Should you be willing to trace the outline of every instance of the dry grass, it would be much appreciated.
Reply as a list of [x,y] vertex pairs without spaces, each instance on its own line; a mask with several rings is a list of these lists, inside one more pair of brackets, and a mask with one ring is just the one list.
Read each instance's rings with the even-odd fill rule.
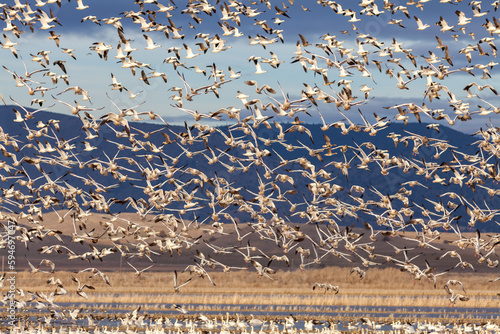
[[[339,305],[352,306],[356,305],[367,306],[449,306],[448,296],[442,287],[448,279],[458,279],[463,282],[470,300],[466,302],[459,302],[456,306],[479,307],[498,307],[498,297],[497,293],[500,289],[496,282],[491,283],[487,281],[495,277],[491,274],[463,274],[453,273],[439,279],[436,289],[428,280],[415,281],[410,275],[393,268],[369,268],[365,279],[361,280],[354,275],[348,276],[349,268],[330,267],[304,271],[278,271],[273,277],[274,281],[259,277],[248,269],[231,273],[213,272],[209,273],[218,286],[212,286],[208,280],[196,277],[186,286],[182,288],[180,294],[173,294],[173,272],[147,272],[137,278],[132,272],[108,273],[112,286],[106,285],[102,279],[96,278],[89,279],[88,274],[75,274],[68,272],[57,272],[53,274],[32,274],[24,271],[18,274],[18,287],[23,289],[50,292],[55,289],[46,285],[45,281],[52,276],[60,278],[69,294],[56,297],[56,302],[123,303],[151,303],[169,305],[173,303],[280,305],[300,305],[317,306]],[[95,287],[94,291],[85,289],[90,299],[86,300],[76,295],[77,284],[71,280],[71,276],[77,277],[84,282]],[[340,293],[336,295],[312,289],[314,282],[327,283],[340,286]],[[179,273],[179,283],[189,278],[189,273]]]
[[[213,287],[208,280],[196,277],[177,294],[173,293],[173,268],[178,270],[180,284],[189,278],[189,273],[180,273],[188,264],[192,264],[197,250],[210,255],[210,251],[202,242],[189,250],[184,250],[182,256],[163,254],[154,258],[155,266],[151,269],[159,272],[148,271],[137,277],[131,272],[116,272],[121,267],[119,254],[110,255],[104,262],[94,261],[91,266],[115,272],[107,272],[113,286],[108,286],[98,277],[90,278],[88,273],[77,274],[67,271],[58,271],[54,274],[35,274],[20,272],[18,276],[18,287],[26,291],[52,292],[55,288],[47,286],[46,281],[51,275],[61,279],[69,294],[56,297],[56,302],[156,303],[169,306],[173,303],[236,304],[271,305],[311,305],[326,306],[330,305],[393,306],[449,306],[448,296],[443,287],[448,279],[458,279],[464,283],[470,300],[466,302],[458,302],[456,306],[485,307],[498,307],[498,293],[500,289],[500,281],[493,283],[487,282],[499,275],[484,264],[478,264],[472,249],[461,250],[462,259],[473,264],[480,273],[455,269],[438,278],[437,288],[428,280],[415,281],[409,274],[385,265],[367,268],[366,279],[360,280],[355,274],[348,276],[351,266],[363,266],[354,256],[353,263],[346,263],[333,256],[322,259],[323,268],[300,271],[279,270],[273,281],[256,275],[252,265],[248,269],[229,273],[209,272],[218,287]],[[67,260],[65,254],[40,254],[36,251],[43,244],[52,245],[54,240],[49,238],[34,245],[30,244],[30,251],[20,245],[17,250],[19,259],[29,258],[36,266],[43,257],[55,261],[57,270],[83,269],[87,262]],[[425,266],[424,259],[428,260],[437,273],[453,268],[457,262],[448,258],[438,260],[434,249],[417,249],[422,255],[415,260],[420,267]],[[61,224],[48,214],[45,223],[52,229],[61,230],[64,239],[70,242],[74,227],[68,220]],[[441,239],[432,242],[443,251],[457,250],[457,245],[450,243],[457,238],[454,233],[441,233]],[[276,252],[274,243],[266,243],[252,234],[246,241],[270,256]],[[97,234],[103,232],[100,222],[110,219],[109,215],[92,214],[86,223],[88,229],[96,229]],[[76,295],[77,284],[71,280],[71,276],[78,277],[82,281],[97,288],[93,291],[85,289],[90,299],[84,299]],[[315,282],[339,285],[340,291],[339,295],[325,294],[321,291],[313,291],[312,287]],[[379,254],[395,255],[393,249],[383,237],[373,243]],[[241,266],[241,257],[237,252],[215,258],[229,265]],[[217,237],[217,244],[222,247],[234,245],[234,237],[229,235]],[[135,258],[134,266],[143,268],[151,264],[146,258]],[[77,253],[89,251],[88,245],[70,243]],[[389,241],[400,248],[408,242],[399,236]],[[300,230],[309,235],[316,234],[313,225],[303,225]],[[300,260],[291,251],[288,255],[292,266],[296,268]],[[26,261],[19,260],[16,265],[19,271],[27,267]],[[140,224],[156,227],[151,216]],[[193,234],[208,239],[212,236],[200,230]],[[100,246],[110,246],[110,240],[100,238]],[[282,262],[273,262],[273,268],[286,268]],[[229,234],[234,232],[234,226],[230,224],[224,228]],[[122,214],[125,219],[134,219],[133,214]],[[403,236],[412,237],[416,232],[405,232]],[[473,237],[474,233],[463,232],[464,236]],[[123,269],[130,270],[128,265],[123,261]],[[118,219],[114,225],[126,224]],[[367,231],[361,229],[354,229],[361,234]],[[242,226],[243,232],[249,227]],[[350,267],[338,267],[346,264]]]

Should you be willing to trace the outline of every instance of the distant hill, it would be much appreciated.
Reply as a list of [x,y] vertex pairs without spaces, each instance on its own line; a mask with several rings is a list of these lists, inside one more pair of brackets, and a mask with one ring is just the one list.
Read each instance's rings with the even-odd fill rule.
[[[270,130],[261,124],[255,131],[257,138],[245,135],[244,131],[224,126],[205,136],[199,130],[188,127],[150,123],[130,122],[137,151],[130,150],[132,143],[128,137],[116,137],[123,133],[123,127],[110,124],[101,124],[96,131],[90,128],[89,133],[97,136],[89,139],[83,128],[82,120],[77,117],[44,111],[37,112],[25,122],[16,122],[12,106],[1,106],[0,111],[0,123],[3,131],[18,142],[19,152],[3,144],[5,151],[3,160],[12,166],[15,158],[6,156],[12,154],[19,161],[27,157],[39,159],[41,167],[48,177],[61,185],[66,184],[91,192],[96,188],[85,184],[84,179],[91,178],[97,183],[110,189],[95,196],[103,195],[112,202],[111,212],[135,211],[128,198],[143,199],[147,202],[145,173],[156,168],[164,174],[167,168],[180,168],[175,174],[175,183],[169,183],[163,175],[151,182],[165,193],[180,187],[188,193],[193,193],[202,207],[195,211],[197,216],[209,216],[215,211],[208,206],[208,191],[213,193],[227,185],[212,182],[184,184],[199,176],[187,172],[188,168],[200,170],[211,180],[225,180],[233,187],[240,188],[240,195],[257,210],[258,204],[259,182],[265,184],[274,180],[280,189],[274,189],[271,184],[264,185],[264,193],[275,198],[289,190],[282,201],[276,201],[276,210],[282,217],[295,223],[303,223],[309,221],[299,215],[314,198],[308,187],[313,179],[303,176],[305,170],[296,159],[305,158],[313,165],[316,172],[323,168],[329,175],[329,179],[319,176],[315,180],[340,189],[329,197],[317,197],[322,200],[330,198],[357,206],[360,202],[380,201],[380,196],[391,196],[391,206],[398,211],[406,205],[396,195],[404,193],[402,184],[409,181],[417,181],[426,187],[405,185],[409,200],[406,206],[414,212],[411,218],[422,218],[422,210],[434,211],[434,202],[441,203],[451,213],[454,209],[447,203],[452,199],[444,193],[455,192],[483,207],[498,208],[497,197],[490,197],[484,189],[476,187],[475,191],[467,186],[450,183],[453,172],[442,173],[436,169],[436,174],[446,179],[446,186],[434,182],[434,173],[428,172],[429,178],[418,174],[417,166],[432,162],[436,166],[444,166],[454,159],[450,149],[437,156],[439,148],[423,145],[414,152],[414,141],[410,139],[395,146],[391,133],[403,138],[416,134],[449,142],[457,153],[474,155],[478,148],[472,145],[476,138],[441,125],[439,134],[422,123],[392,124],[371,137],[368,133],[351,131],[344,136],[340,129],[332,127],[323,132],[319,124],[303,124],[313,136],[298,131],[286,133],[285,144],[294,146],[291,150],[277,140],[280,131],[273,125]],[[335,214],[329,218],[344,226],[363,226],[364,221],[375,222],[377,214],[387,216],[386,209],[371,206],[373,210],[353,210],[352,214],[336,211],[334,202],[320,204]],[[257,166],[245,157],[246,149],[229,147],[224,136],[231,135],[270,153],[262,159],[265,165]],[[62,145],[64,139],[74,146],[68,159],[72,161],[80,161],[82,165],[63,166],[54,162],[61,156],[57,151],[40,153],[38,147]],[[113,159],[121,166],[120,171],[130,178],[122,182],[93,168],[91,164],[107,165]],[[11,186],[27,194],[27,190],[19,185],[18,178],[26,178],[25,174],[9,175],[4,168],[0,173],[7,178],[1,185],[4,195]],[[361,151],[365,154],[393,157],[392,164],[384,166],[377,162],[371,162],[363,169]],[[468,229],[469,216],[465,205],[461,205],[451,214],[463,229]],[[24,160],[16,169],[23,169],[33,181],[42,175],[35,165]],[[326,143],[324,135],[328,136],[333,147],[332,156],[320,152],[322,162],[309,150],[325,148]],[[492,220],[487,222],[477,222],[476,227],[482,231],[499,232],[500,226]],[[239,211],[239,205],[219,209],[243,220],[252,218]],[[173,210],[182,210],[184,201],[173,198],[169,207]],[[202,135],[192,144],[180,144],[190,131],[194,137]],[[336,163],[349,163],[348,176],[344,175]],[[59,198],[63,201],[60,193],[43,190],[39,194]],[[416,165],[397,166],[398,158],[404,158]],[[289,176],[294,183],[275,180],[278,174]],[[365,188],[363,194],[350,190],[353,185]],[[208,160],[213,157],[211,152],[220,160],[210,165]],[[86,151],[84,141],[98,149]],[[294,213],[290,211],[291,203],[299,203]],[[50,121],[57,120],[59,125],[58,132]],[[203,152],[188,157],[186,151]],[[280,167],[281,160],[295,161]],[[222,164],[236,167],[232,173]],[[490,180],[485,180],[485,186],[495,187]],[[293,124],[280,124],[285,131]],[[42,176],[34,185],[46,182]],[[26,138],[30,130],[34,135],[32,139]],[[166,145],[166,135],[172,142]],[[19,210],[7,204],[7,209]],[[381,173],[384,168],[387,172],[386,177]],[[231,157],[241,160],[232,162]],[[42,133],[38,138],[37,131]]]

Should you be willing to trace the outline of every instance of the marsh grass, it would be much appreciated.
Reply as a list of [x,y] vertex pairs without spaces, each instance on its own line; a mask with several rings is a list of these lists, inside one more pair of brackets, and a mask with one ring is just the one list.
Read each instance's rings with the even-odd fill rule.
[[[487,282],[496,276],[492,274],[463,273],[457,272],[440,277],[435,288],[433,283],[425,279],[416,281],[408,274],[393,268],[369,268],[365,279],[361,280],[355,275],[348,276],[350,268],[328,267],[327,268],[299,271],[279,271],[273,276],[273,280],[259,277],[251,270],[242,270],[228,273],[216,272],[209,273],[217,286],[212,286],[208,280],[194,276],[191,282],[182,288],[178,295],[173,292],[173,272],[146,272],[138,277],[131,272],[108,272],[112,286],[107,285],[98,277],[90,278],[88,273],[57,272],[53,274],[19,272],[17,279],[20,288],[26,291],[42,291],[49,293],[56,289],[46,284],[47,279],[53,276],[61,280],[69,294],[55,297],[57,302],[114,303],[147,303],[167,305],[174,303],[224,305],[228,304],[279,305],[327,306],[331,305],[358,306],[428,306],[435,307],[450,306],[448,295],[442,288],[448,279],[459,279],[464,285],[470,300],[466,302],[458,302],[455,306],[480,307],[498,307],[498,295],[500,284]],[[73,276],[95,287],[95,290],[85,290],[90,299],[86,300],[76,295],[77,284],[70,279]],[[327,283],[340,286],[340,293],[335,295],[312,289],[314,282]],[[179,273],[179,283],[189,278],[189,273]]]

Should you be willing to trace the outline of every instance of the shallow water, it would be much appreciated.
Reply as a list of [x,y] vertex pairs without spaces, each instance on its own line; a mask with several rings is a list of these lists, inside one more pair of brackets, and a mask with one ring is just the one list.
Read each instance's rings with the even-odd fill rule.
[[[426,307],[418,306],[414,307],[404,306],[338,306],[334,305],[328,306],[294,305],[265,305],[243,304],[200,304],[192,303],[181,305],[188,310],[202,310],[191,312],[202,314],[218,314],[225,310],[238,309],[240,314],[258,314],[267,316],[272,315],[288,315],[292,312],[298,312],[306,314],[327,315],[342,313],[359,314],[378,312],[390,314],[396,312],[403,314],[438,314],[448,315],[459,314],[464,315],[483,314],[485,315],[492,314],[500,317],[500,307],[496,308],[452,307]],[[120,313],[124,310],[132,310],[143,305],[143,309],[150,308],[157,310],[141,311],[151,314],[180,314],[170,305],[151,303],[58,303],[63,308],[75,308],[82,307],[86,309],[104,309],[110,313],[115,312]]]
[[[500,322],[500,308],[441,307],[351,306],[321,306],[299,305],[288,306],[237,304],[184,304],[181,306],[189,312],[185,317],[194,318],[200,315],[205,315],[212,319],[216,314],[234,318],[238,316],[247,317],[252,314],[258,319],[272,319],[279,321],[292,314],[301,319],[333,319],[358,320],[362,318],[407,319],[417,319],[421,321],[428,319],[443,319],[463,320],[474,323],[479,323],[489,320]],[[127,303],[59,303],[61,310],[82,308],[78,320],[71,321],[66,310],[66,317],[59,319],[53,319],[49,325],[59,327],[68,325],[73,326],[89,326],[87,315],[100,315],[105,319],[93,322],[97,326],[106,326],[110,328],[117,328],[124,324],[118,319],[140,306],[139,316],[144,315],[144,319],[139,327],[155,326],[155,319],[161,316],[175,322],[175,318],[184,317],[172,305],[168,305],[151,303],[147,304]],[[45,319],[41,317],[50,314],[45,310],[38,310],[31,308],[20,312],[18,316],[26,315],[25,320],[29,322],[37,323]],[[304,320],[298,320],[294,326],[298,329],[304,329]],[[343,323],[339,323],[339,329],[347,329]],[[389,330],[390,326],[383,326],[382,330]],[[199,323],[199,328],[203,328],[203,323]],[[360,323],[358,327],[364,327]]]

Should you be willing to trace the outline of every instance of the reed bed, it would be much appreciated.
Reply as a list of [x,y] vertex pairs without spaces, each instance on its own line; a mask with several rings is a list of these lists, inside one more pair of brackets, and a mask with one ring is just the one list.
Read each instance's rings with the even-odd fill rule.
[[[107,272],[111,282],[111,287],[98,277],[90,278],[88,273],[57,272],[52,274],[20,272],[17,277],[18,286],[26,291],[33,290],[50,292],[55,289],[46,284],[47,279],[53,276],[61,280],[68,294],[56,297],[56,302],[114,303],[152,303],[168,305],[174,303],[223,305],[228,304],[329,306],[327,305],[362,306],[429,306],[436,307],[449,306],[448,294],[442,289],[448,279],[459,279],[464,285],[470,300],[466,302],[459,302],[456,306],[479,307],[498,307],[498,295],[500,284],[487,282],[496,276],[492,274],[462,273],[451,273],[439,278],[435,289],[434,283],[424,279],[415,282],[409,275],[394,268],[369,268],[365,279],[361,280],[355,274],[348,276],[350,268],[329,267],[304,271],[279,271],[273,276],[273,280],[259,277],[249,270],[244,270],[227,273],[217,272],[209,272],[217,286],[212,286],[208,280],[193,276],[192,281],[181,289],[181,293],[175,294],[173,288],[173,272],[147,272],[138,277],[130,272]],[[72,275],[82,281],[95,287],[95,290],[85,290],[88,296],[87,300],[76,295],[77,284],[71,280]],[[321,290],[311,290],[315,282],[328,283],[340,286],[340,293],[335,295],[330,292],[326,293]],[[179,282],[189,278],[189,273],[179,273]]]
[[[296,305],[311,306],[329,306],[333,305],[342,306],[381,306],[412,307],[416,306],[425,307],[446,307],[451,305],[447,295],[426,296],[422,295],[397,295],[389,296],[377,294],[370,294],[368,290],[357,294],[345,294],[336,296],[328,295],[315,295],[309,296],[295,295],[289,296],[282,294],[260,294],[250,295],[237,293],[229,295],[194,294],[186,293],[175,295],[171,294],[159,295],[155,294],[131,293],[120,294],[100,293],[94,294],[86,300],[72,296],[65,296],[58,298],[56,302],[106,303],[113,304],[153,304],[151,308],[164,308],[159,305],[165,305],[169,309],[173,303],[180,304],[225,305],[259,305],[263,306],[282,305],[292,306]],[[498,296],[472,296],[469,301],[455,304],[461,307],[498,307]],[[210,306],[211,311],[219,308]],[[204,309],[197,306],[196,309]]]

